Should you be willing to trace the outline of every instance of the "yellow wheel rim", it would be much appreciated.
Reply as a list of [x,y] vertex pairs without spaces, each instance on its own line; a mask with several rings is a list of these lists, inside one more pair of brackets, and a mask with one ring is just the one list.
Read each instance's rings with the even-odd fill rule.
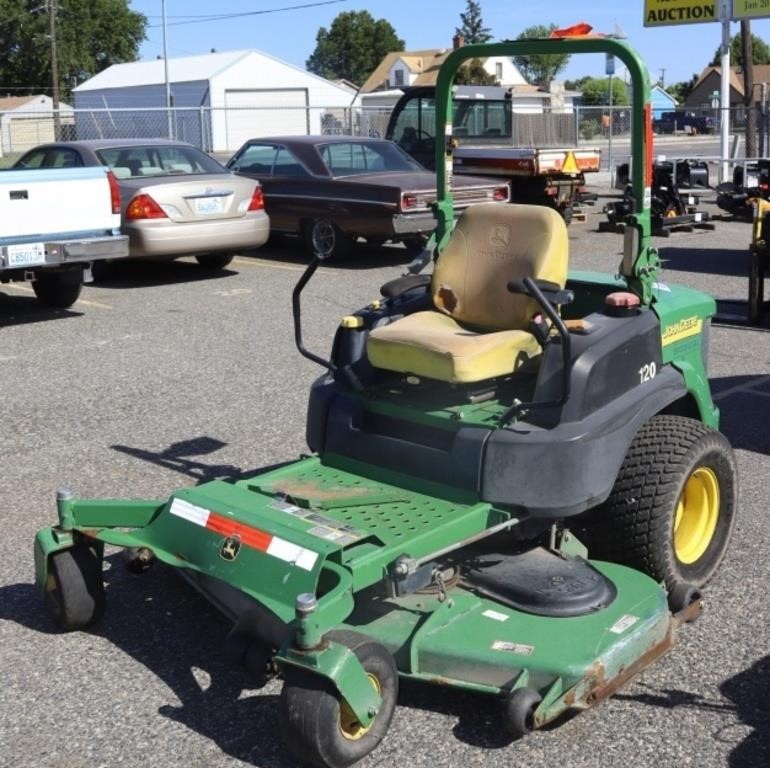
[[[340,702],[339,715],[339,725],[342,735],[347,739],[354,741],[359,740],[365,736],[372,726],[374,721],[368,726],[362,725],[346,701],[343,698]],[[370,673],[366,673],[372,685],[378,694],[382,693],[379,680]]]
[[719,482],[714,471],[706,467],[699,467],[689,477],[677,504],[674,525],[674,549],[677,559],[682,563],[688,565],[696,562],[705,553],[712,541],[718,522],[720,511],[720,501]]

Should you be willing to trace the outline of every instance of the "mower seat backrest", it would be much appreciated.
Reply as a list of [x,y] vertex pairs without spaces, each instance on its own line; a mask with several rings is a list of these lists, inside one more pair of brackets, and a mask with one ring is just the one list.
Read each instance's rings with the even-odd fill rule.
[[568,242],[566,226],[562,217],[551,207],[530,205],[486,203],[469,207],[459,219],[448,244],[436,263],[432,279],[431,287],[435,308],[449,315],[460,324],[486,331],[499,330],[528,330],[532,317],[540,311],[536,302],[526,296],[509,293],[507,286],[510,280],[531,277],[565,285],[568,265]]
[[531,320],[543,311],[533,299],[509,292],[507,287],[510,280],[528,277],[549,281],[564,287],[567,273],[568,243],[565,222],[555,210],[540,206],[487,203],[470,207],[462,214],[443,253],[438,258],[431,281],[434,309],[412,313],[370,331],[367,341],[367,355],[374,368],[415,375],[451,383],[475,383],[515,373],[541,355],[541,346],[530,330]]

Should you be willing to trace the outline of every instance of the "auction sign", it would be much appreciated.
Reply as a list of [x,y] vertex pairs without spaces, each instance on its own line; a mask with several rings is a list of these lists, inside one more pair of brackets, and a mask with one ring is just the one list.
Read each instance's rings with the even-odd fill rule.
[[733,0],[733,7],[732,18],[735,20],[766,17],[770,16],[770,0]]
[[[648,27],[705,22],[719,22],[719,0],[707,1],[709,0],[645,0],[645,8],[644,25]],[[764,0],[743,0],[749,6],[753,2],[760,2]]]

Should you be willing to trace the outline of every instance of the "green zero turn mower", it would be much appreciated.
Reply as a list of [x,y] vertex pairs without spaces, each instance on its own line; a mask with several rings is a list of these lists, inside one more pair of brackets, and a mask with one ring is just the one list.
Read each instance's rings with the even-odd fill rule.
[[[306,435],[313,456],[238,482],[213,481],[177,491],[166,501],[104,501],[58,494],[58,525],[39,531],[35,544],[36,578],[54,619],[65,630],[96,622],[105,607],[102,562],[104,544],[123,546],[139,571],[155,559],[175,567],[234,622],[227,646],[262,681],[275,672],[283,678],[280,721],[286,746],[303,763],[334,768],[352,764],[375,748],[387,733],[402,677],[496,696],[512,738],[542,726],[566,711],[596,704],[673,646],[679,625],[698,616],[702,588],[718,568],[728,546],[736,508],[736,471],[731,448],[719,431],[706,373],[709,326],[716,302],[700,292],[659,282],[659,257],[650,244],[651,125],[648,74],[634,51],[616,39],[585,37],[471,45],[451,52],[439,74],[437,92],[437,228],[423,262],[435,261],[432,275],[409,274],[382,287],[382,298],[342,320],[328,361],[303,348],[299,295],[320,262],[316,257],[295,287],[293,299],[297,347],[326,369],[310,390]],[[555,211],[538,206],[481,204],[452,221],[452,78],[461,62],[480,57],[556,53],[608,53],[621,58],[633,79],[634,210],[627,217],[620,274],[569,273],[566,225]]]

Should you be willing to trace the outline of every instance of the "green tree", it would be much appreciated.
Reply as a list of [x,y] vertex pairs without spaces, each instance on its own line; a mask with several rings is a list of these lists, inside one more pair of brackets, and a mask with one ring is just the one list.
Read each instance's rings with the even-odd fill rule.
[[[609,78],[606,77],[602,78],[587,78],[582,85],[582,104],[589,106],[607,105],[609,102]],[[613,78],[612,83],[612,97],[613,105],[625,105],[629,104],[628,90],[626,84],[619,78]]]
[[689,80],[675,83],[667,87],[666,90],[670,95],[674,97],[679,104],[683,104],[693,89],[699,77],[698,73],[694,73]]
[[470,62],[460,67],[455,77],[454,84],[463,85],[499,85],[497,78],[487,72],[484,68],[482,62],[478,59],[472,59]]
[[316,36],[316,48],[306,62],[307,69],[312,72],[328,79],[346,79],[357,84],[363,84],[388,52],[404,50],[404,41],[397,36],[395,30],[386,19],[375,20],[368,11],[350,11],[341,13],[334,19],[329,30],[324,27],[320,28]]
[[462,36],[466,44],[486,43],[492,38],[491,30],[484,25],[481,13],[480,3],[473,0],[467,0],[466,11],[459,14],[462,22],[461,26],[456,28],[456,34]]
[[[752,34],[751,36],[752,46],[752,60],[754,64],[770,64],[770,48],[767,43],[760,38]],[[730,45],[730,60],[731,66],[742,66],[743,62],[743,57],[741,39],[741,35],[737,34],[731,38]],[[710,63],[710,66],[721,66],[721,47],[718,47]]]
[[[530,56],[514,56],[513,60],[521,73],[529,83],[540,86],[547,86],[566,66],[569,60],[569,54],[539,54]],[[521,40],[547,38],[558,26],[552,23],[546,26],[536,25],[525,29],[516,39]]]
[[[69,99],[72,88],[112,64],[136,60],[141,42],[145,39],[146,17],[129,9],[127,0],[49,0],[56,9],[57,58],[61,99]],[[27,0],[0,0],[0,49],[5,53],[0,59],[0,91],[20,95],[31,93],[52,93],[52,71],[50,25],[47,2]]]

